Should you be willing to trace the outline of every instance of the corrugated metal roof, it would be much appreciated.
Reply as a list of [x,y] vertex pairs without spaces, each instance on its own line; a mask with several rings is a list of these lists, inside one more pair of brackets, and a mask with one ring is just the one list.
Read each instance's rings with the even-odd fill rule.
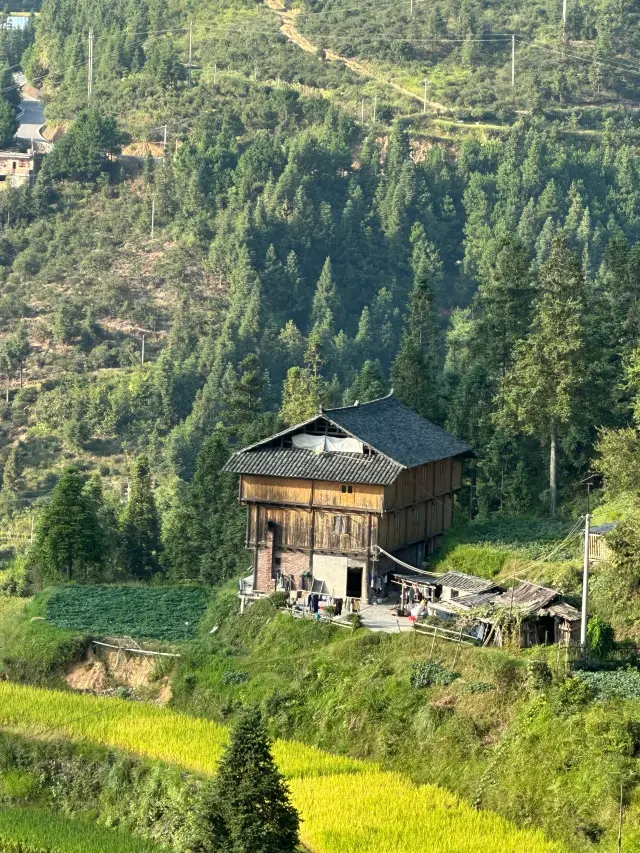
[[506,607],[512,607],[527,611],[531,613],[536,612],[550,605],[555,599],[559,598],[560,594],[557,590],[543,587],[531,582],[522,582],[512,590],[508,590],[494,600],[495,605]]
[[[495,588],[488,591],[460,596],[450,601],[451,604],[466,609],[472,609],[493,604],[496,596]],[[500,587],[498,588],[501,590],[504,588]]]
[[616,527],[618,523],[612,522],[614,523],[607,523],[590,527],[590,533],[597,535],[605,535],[613,531]]
[[360,454],[334,453],[316,453],[310,450],[287,448],[265,448],[246,451],[241,451],[233,456],[226,464],[224,470],[240,474],[284,477],[377,485],[390,485],[395,481],[402,469],[397,463],[382,456],[364,456]]
[[485,592],[489,590],[497,590],[501,588],[496,582],[482,578],[468,575],[460,572],[451,571],[438,578],[438,585],[449,587],[461,591],[472,593],[478,593]]

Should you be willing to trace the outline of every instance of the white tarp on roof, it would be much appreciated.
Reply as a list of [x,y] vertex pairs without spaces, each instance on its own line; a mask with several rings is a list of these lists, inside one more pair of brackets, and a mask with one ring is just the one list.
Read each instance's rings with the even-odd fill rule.
[[355,438],[341,438],[327,435],[321,436],[311,435],[304,433],[292,436],[293,447],[301,449],[307,449],[312,450],[317,453],[326,452],[357,453],[363,454],[363,443]]

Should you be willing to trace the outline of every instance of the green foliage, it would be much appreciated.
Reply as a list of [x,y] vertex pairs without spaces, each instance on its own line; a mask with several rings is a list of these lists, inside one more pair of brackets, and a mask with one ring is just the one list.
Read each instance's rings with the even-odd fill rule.
[[272,758],[268,736],[261,714],[256,710],[248,710],[239,719],[232,732],[230,743],[221,761],[209,802],[205,801],[200,814],[201,821],[210,828],[209,851],[233,851],[237,853],[293,853],[299,849],[299,816],[291,804],[289,791]]
[[85,491],[85,479],[76,468],[68,468],[61,477],[53,492],[51,499],[41,517],[37,532],[34,551],[36,564],[47,578],[64,575],[71,581],[81,572],[86,573],[90,569],[101,565],[104,557],[106,531],[101,528],[94,502]]
[[47,157],[43,169],[43,179],[69,179],[83,181],[93,181],[106,168],[110,157],[119,153],[125,139],[114,118],[106,116],[96,108],[91,108],[80,114],[72,126],[55,147],[51,155]]
[[578,671],[576,675],[591,691],[597,697],[603,699],[609,699],[613,697],[635,700],[640,699],[640,672],[637,668],[627,667],[629,668],[610,671]]
[[533,688],[539,690],[549,687],[552,681],[553,675],[551,670],[545,661],[535,660],[528,660],[527,665],[529,680]]
[[47,622],[57,627],[95,635],[132,636],[141,639],[152,639],[172,641],[194,638],[207,606],[208,594],[203,588],[188,587],[147,588],[140,586],[103,586],[98,585],[90,587],[68,586],[57,588],[48,598],[46,609]]
[[9,613],[4,612],[0,621],[0,671],[4,676],[13,680],[39,684],[55,683],[72,665],[84,656],[87,645],[87,639],[83,634],[73,630],[61,630],[45,622],[46,594],[41,599],[27,605],[23,604]]
[[132,475],[130,496],[122,517],[121,528],[122,541],[121,548],[121,561],[130,577],[141,580],[153,577],[160,570],[160,561],[159,557],[161,549],[160,530],[160,522],[155,502],[148,458],[143,454],[135,462]]
[[450,684],[461,676],[459,673],[450,671],[443,667],[435,661],[422,661],[412,665],[411,682],[412,686],[419,689],[431,687],[435,685],[444,686]]
[[0,845],[6,853],[65,853],[98,853],[107,849],[116,853],[151,853],[165,848],[111,829],[98,827],[87,821],[74,821],[49,811],[29,809],[9,808],[0,808]]
[[596,657],[605,658],[612,652],[615,646],[614,631],[612,627],[606,621],[596,614],[590,618],[587,631],[588,644],[591,651]]

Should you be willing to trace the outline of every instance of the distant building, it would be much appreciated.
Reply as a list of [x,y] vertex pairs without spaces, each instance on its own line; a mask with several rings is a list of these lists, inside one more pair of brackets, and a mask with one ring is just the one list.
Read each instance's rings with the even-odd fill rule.
[[418,566],[437,546],[451,524],[454,494],[462,485],[462,459],[473,454],[469,445],[410,410],[391,395],[377,401],[324,411],[312,419],[237,452],[226,465],[226,470],[240,474],[240,499],[248,508],[247,547],[253,550],[253,590],[266,593],[278,588],[307,589],[341,598],[370,600],[375,592],[382,592],[394,563],[380,549]]
[[27,153],[11,151],[0,151],[0,188],[11,187],[32,186],[41,164],[43,155],[40,151],[32,150]]
[[605,562],[610,559],[612,552],[606,540],[607,535],[615,529],[617,523],[607,523],[590,527],[589,543],[590,559],[591,563],[601,562]]

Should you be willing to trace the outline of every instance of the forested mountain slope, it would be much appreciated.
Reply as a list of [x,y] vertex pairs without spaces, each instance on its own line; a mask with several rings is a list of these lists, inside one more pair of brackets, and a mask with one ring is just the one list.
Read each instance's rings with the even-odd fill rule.
[[[116,0],[96,11],[79,0],[45,1],[23,63],[32,80],[41,80],[49,121],[64,119],[68,128],[32,187],[0,193],[1,367],[5,377],[3,503],[7,535],[27,537],[31,523],[23,509],[46,502],[63,468],[73,461],[102,478],[105,523],[115,552],[95,572],[123,572],[116,529],[136,456],[147,454],[139,472],[159,507],[152,559],[144,571],[216,580],[234,570],[242,555],[242,516],[234,507],[234,485],[215,471],[231,448],[327,405],[380,396],[392,386],[403,401],[472,442],[479,455],[461,498],[467,512],[540,513],[559,502],[569,512],[594,461],[599,428],[614,469],[622,436],[616,429],[634,425],[640,211],[640,179],[633,121],[608,119],[596,135],[569,135],[543,115],[524,115],[497,137],[481,131],[456,143],[417,145],[410,133],[412,104],[379,100],[376,123],[355,121],[351,105],[360,81],[355,72],[287,43],[275,12],[257,3],[223,2],[193,9],[161,0],[132,6]],[[161,140],[167,124],[167,146],[143,164],[117,156],[127,141]],[[474,15],[502,30],[515,13],[498,3]],[[94,33],[94,80],[91,107],[85,110],[88,28]],[[205,567],[188,555],[211,553],[214,541],[218,564]],[[441,3],[451,29],[465,11]],[[550,447],[557,451],[558,477],[548,475]],[[306,10],[299,26],[330,11]],[[416,3],[416,22],[429,11]],[[623,13],[631,34],[635,15]],[[181,513],[189,499],[189,524]]]

